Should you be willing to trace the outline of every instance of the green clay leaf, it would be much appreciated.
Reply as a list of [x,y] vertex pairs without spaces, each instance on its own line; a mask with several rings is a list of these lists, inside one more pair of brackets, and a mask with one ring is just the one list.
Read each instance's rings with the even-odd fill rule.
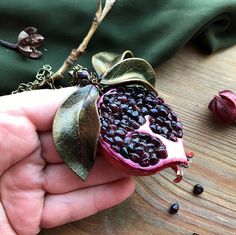
[[109,70],[103,75],[100,84],[105,85],[115,85],[126,82],[139,81],[137,80],[144,81],[145,81],[149,83],[153,86],[155,85],[155,72],[150,64],[146,61],[140,58],[130,58],[124,60],[117,63]]
[[92,167],[94,163],[96,153],[97,143],[100,131],[100,124],[99,117],[97,109],[96,102],[99,96],[98,90],[95,86],[91,85],[87,85],[87,86],[80,88],[69,97],[67,99],[61,106],[58,110],[55,116],[53,126],[53,137],[55,146],[57,151],[68,167],[76,173],[82,180],[86,180]]
[[101,52],[97,54],[95,54],[92,58],[92,63],[95,70],[99,77],[101,76],[112,67],[117,63],[125,59],[133,57],[133,55],[131,51],[127,50],[120,55],[118,54],[107,52]]

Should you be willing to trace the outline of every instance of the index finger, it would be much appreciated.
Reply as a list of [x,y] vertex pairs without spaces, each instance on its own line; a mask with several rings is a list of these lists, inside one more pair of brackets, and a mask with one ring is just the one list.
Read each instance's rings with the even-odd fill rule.
[[11,115],[18,116],[23,116],[30,120],[35,126],[38,131],[44,131],[51,130],[53,120],[56,112],[61,103],[71,94],[79,88],[73,87],[64,88],[52,90],[46,89],[41,90],[29,91],[12,95],[9,95],[0,97],[0,113],[7,113]]

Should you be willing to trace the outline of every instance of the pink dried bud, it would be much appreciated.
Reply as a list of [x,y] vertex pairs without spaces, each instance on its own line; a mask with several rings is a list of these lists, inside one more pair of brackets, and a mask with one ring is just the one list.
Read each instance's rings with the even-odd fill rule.
[[226,124],[230,124],[236,121],[236,94],[233,92],[229,90],[226,90],[219,92],[219,96],[215,96],[211,101],[209,104],[208,108],[210,109],[215,119],[222,123]]

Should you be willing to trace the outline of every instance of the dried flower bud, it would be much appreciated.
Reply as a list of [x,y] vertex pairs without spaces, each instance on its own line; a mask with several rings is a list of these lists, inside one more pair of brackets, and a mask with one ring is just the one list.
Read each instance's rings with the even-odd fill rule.
[[7,42],[2,40],[0,40],[0,45],[2,45],[8,48],[15,49],[13,50],[18,50],[20,53],[26,57],[33,58],[35,59],[40,57],[42,54],[42,52],[37,50],[36,48],[40,47],[42,44],[44,40],[44,38],[42,35],[38,34],[37,33],[37,29],[33,27],[28,27],[21,31],[18,37],[18,42],[14,44],[14,43]]
[[37,33],[37,29],[33,27],[30,27],[26,28],[19,34],[18,39],[18,48],[19,50],[24,56],[32,58],[37,58],[41,56],[42,54],[43,53],[35,48],[37,48],[41,46],[44,40],[44,38],[42,35],[38,34]]
[[216,120],[217,120],[222,123],[226,124],[230,124],[236,121],[236,94],[233,92],[229,90],[226,90],[219,92],[219,96],[215,96],[210,102],[208,107],[211,111]]

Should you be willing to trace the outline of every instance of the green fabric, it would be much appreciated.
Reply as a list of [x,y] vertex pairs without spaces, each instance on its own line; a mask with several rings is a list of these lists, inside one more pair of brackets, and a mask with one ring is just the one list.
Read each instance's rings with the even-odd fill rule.
[[[197,46],[208,53],[214,52],[218,49],[233,45],[236,41],[236,0],[151,0],[147,1],[139,0],[117,0],[112,10],[106,18],[95,35],[88,47],[87,52],[79,61],[83,66],[91,67],[90,59],[93,54],[105,50],[119,53],[127,49],[132,50],[136,56],[146,59],[155,66],[165,61],[176,53],[176,51],[185,45],[189,40],[193,39]],[[45,38],[43,50],[44,54],[40,59],[35,60],[23,58],[22,56],[14,51],[0,47],[0,92],[3,93],[16,89],[20,82],[27,82],[33,80],[37,70],[45,64],[49,64],[53,66],[53,70],[56,71],[72,49],[80,43],[88,29],[97,7],[97,0],[58,0],[54,1],[44,0],[0,0],[0,38],[8,41],[15,42],[20,31],[26,27],[31,26],[36,27]]]

